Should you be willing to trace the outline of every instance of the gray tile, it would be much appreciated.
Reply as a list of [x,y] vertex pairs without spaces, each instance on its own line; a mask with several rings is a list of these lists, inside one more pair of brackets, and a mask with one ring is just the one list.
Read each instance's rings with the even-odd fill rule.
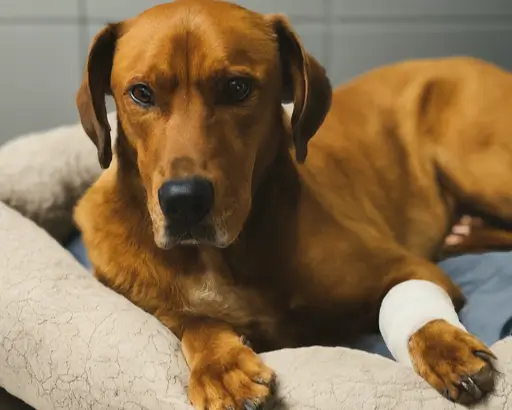
[[322,18],[325,14],[325,0],[238,0],[237,3],[252,10],[264,13],[284,13],[292,16],[296,16],[308,18]]
[[73,123],[77,121],[75,105],[75,94],[80,80],[78,27],[71,25],[12,25],[0,26],[0,53],[3,57],[0,67],[0,76],[3,80],[2,87],[3,97],[0,101],[0,123],[2,127],[0,142],[22,133],[44,129],[66,123]]
[[479,25],[441,24],[437,25],[427,24],[373,24],[352,24],[336,26],[333,30],[333,38],[332,63],[329,70],[330,76],[334,83],[345,81],[363,72],[380,65],[396,61],[413,58],[439,57],[457,55],[469,55],[486,59],[508,68],[512,68],[512,57],[509,39],[512,35],[512,26],[499,24],[485,26]]
[[163,0],[86,0],[86,10],[88,18],[103,20],[106,22],[115,21],[119,21],[124,19],[133,17],[138,14],[147,9],[154,6],[166,2]]
[[[326,0],[239,0],[234,2],[259,12],[266,13],[282,12],[292,16],[298,16],[310,18],[320,18],[324,16],[325,12],[325,4]],[[87,0],[87,14],[90,18],[99,19],[107,21],[116,21],[134,16],[146,9],[155,5],[164,2],[161,0]]]
[[509,0],[384,0],[333,0],[332,6],[334,15],[345,17],[359,17],[386,16],[390,17],[417,16],[423,17],[428,16],[473,16],[494,15],[502,16],[505,15],[512,15],[512,2]]
[[78,17],[78,0],[0,0],[0,18],[7,18],[20,17],[24,18],[73,17]]

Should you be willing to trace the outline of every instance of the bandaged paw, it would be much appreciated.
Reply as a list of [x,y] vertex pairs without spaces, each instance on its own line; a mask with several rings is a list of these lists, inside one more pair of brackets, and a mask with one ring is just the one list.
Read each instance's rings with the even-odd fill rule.
[[441,319],[466,331],[460,321],[451,299],[445,290],[432,282],[423,280],[410,280],[401,283],[392,288],[383,299],[379,314],[379,328],[387,347],[397,362],[412,366],[408,347],[411,336],[425,325],[431,321]]

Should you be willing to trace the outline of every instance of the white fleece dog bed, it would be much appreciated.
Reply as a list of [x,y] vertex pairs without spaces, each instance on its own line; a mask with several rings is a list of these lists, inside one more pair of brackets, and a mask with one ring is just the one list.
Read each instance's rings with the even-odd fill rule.
[[[37,409],[190,409],[186,395],[188,372],[175,337],[154,318],[99,283],[58,244],[72,233],[71,209],[77,199],[99,174],[95,150],[78,124],[20,138],[0,147],[0,206],[0,386]],[[280,384],[276,409],[319,410],[454,409],[460,407],[442,398],[411,369],[381,357],[343,348],[310,348],[272,352],[263,357],[277,371]],[[499,358],[502,373],[495,393],[487,403],[475,408],[501,410],[512,409],[512,338],[494,345],[493,350]]]

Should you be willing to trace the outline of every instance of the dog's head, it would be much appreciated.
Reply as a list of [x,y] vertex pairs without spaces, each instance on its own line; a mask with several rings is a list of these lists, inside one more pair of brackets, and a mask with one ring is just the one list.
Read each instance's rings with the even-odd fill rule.
[[238,236],[250,211],[254,186],[274,157],[285,131],[282,102],[294,102],[291,132],[297,161],[304,162],[307,152],[307,143],[324,120],[331,102],[331,87],[323,68],[305,49],[285,18],[279,15],[261,15],[227,2],[212,0],[178,0],[148,10],[133,19],[107,26],[97,34],[90,49],[85,77],[77,96],[77,103],[84,129],[96,146],[101,166],[107,169],[112,159],[110,131],[106,113],[105,96],[112,93],[116,104],[120,133],[118,142],[120,164],[124,155],[131,157],[131,164],[145,191],[156,244],[163,249],[179,244],[208,244],[225,248]]

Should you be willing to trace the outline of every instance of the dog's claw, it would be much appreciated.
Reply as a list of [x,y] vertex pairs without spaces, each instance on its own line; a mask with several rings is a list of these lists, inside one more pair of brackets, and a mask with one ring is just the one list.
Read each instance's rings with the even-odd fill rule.
[[462,380],[461,380],[460,384],[463,389],[463,391],[461,394],[467,393],[471,396],[473,400],[479,400],[483,397],[483,393],[473,380],[471,377],[467,377]]
[[482,391],[489,392],[493,391],[495,378],[491,376],[493,375],[494,369],[492,365],[488,364],[487,366],[483,367],[480,371],[475,374],[471,375],[471,379]]
[[492,360],[497,360],[497,358],[492,352],[488,351],[479,350],[474,352],[474,355],[490,364],[492,363]]
[[246,336],[242,335],[241,337],[240,335],[240,342],[244,345],[250,348],[252,348],[252,346],[249,340]]
[[263,409],[263,404],[252,401],[246,400],[243,405],[245,410],[258,410]]

